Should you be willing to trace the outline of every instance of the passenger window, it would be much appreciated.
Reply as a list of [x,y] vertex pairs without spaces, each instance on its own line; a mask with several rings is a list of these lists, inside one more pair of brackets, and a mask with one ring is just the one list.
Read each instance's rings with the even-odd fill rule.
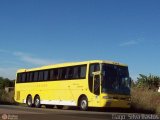
[[58,78],[58,69],[54,69],[50,70],[50,74],[49,72],[50,76],[50,80],[57,80]]
[[79,69],[78,68],[80,67],[77,66],[75,67],[74,68],[73,78],[75,79],[79,78]]
[[52,70],[54,69],[50,70],[50,80],[53,80],[54,76],[54,70]]
[[43,79],[44,74],[43,76],[43,71],[39,71],[39,75],[38,79],[39,81],[43,81],[44,77]]
[[33,80],[33,72],[30,72],[29,81],[32,82]]
[[20,83],[22,78],[22,73],[18,73],[17,76],[17,81],[15,82]]
[[22,78],[21,82],[25,82],[26,80],[26,73],[22,73]]
[[34,82],[38,81],[38,72],[34,72]]
[[30,74],[29,72],[25,73],[27,74],[26,82],[29,82]]
[[58,71],[58,79],[60,80],[64,80],[65,79],[67,74],[66,75],[67,71],[66,73],[66,68],[60,68]]
[[49,80],[49,72],[50,71],[46,70],[44,72],[44,79],[45,81]]
[[80,69],[80,77],[81,79],[86,77],[86,66],[81,66]]
[[67,79],[73,79],[73,67],[68,67],[67,70]]

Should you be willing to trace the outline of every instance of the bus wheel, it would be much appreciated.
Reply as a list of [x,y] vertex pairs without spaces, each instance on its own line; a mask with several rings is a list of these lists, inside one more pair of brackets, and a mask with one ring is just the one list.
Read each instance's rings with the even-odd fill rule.
[[84,97],[81,97],[80,101],[79,106],[81,110],[86,111],[88,108],[88,101],[87,97],[83,96]]
[[29,95],[26,100],[26,103],[28,107],[32,107],[32,97],[33,96]]
[[63,105],[57,105],[56,107],[59,109],[63,109]]
[[40,108],[41,106],[40,101],[40,97],[37,95],[36,97],[35,95],[34,104],[36,108]]

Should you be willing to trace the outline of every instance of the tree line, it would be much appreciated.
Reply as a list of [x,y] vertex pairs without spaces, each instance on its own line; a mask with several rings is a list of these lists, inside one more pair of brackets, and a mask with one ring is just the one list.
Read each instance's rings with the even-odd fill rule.
[[155,75],[149,74],[150,75],[139,74],[139,77],[137,77],[137,81],[133,81],[132,79],[132,85],[131,83],[132,87],[139,87],[144,88],[144,87],[148,89],[150,89],[156,91],[157,91],[160,86],[160,77]]
[[14,84],[15,80],[11,80],[7,78],[0,77],[0,89],[4,89],[6,87],[14,87],[14,86],[15,82]]

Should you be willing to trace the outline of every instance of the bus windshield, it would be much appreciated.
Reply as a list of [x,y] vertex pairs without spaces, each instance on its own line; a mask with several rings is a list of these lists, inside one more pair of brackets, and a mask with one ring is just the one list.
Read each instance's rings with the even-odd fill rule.
[[126,66],[113,65],[109,64],[103,64],[102,67],[102,71],[103,75],[102,80],[102,93],[106,93],[121,94],[125,94],[129,95],[130,93],[130,80],[128,71],[128,67]]

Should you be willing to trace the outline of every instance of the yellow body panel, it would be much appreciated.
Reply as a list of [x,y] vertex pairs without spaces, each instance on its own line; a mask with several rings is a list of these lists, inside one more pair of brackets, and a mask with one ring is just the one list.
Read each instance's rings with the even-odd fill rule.
[[[107,94],[101,94],[98,96],[90,92],[88,85],[88,78],[89,64],[92,63],[100,63],[117,64],[122,66],[126,66],[125,64],[121,64],[116,62],[108,61],[96,60],[92,60],[94,61],[77,62],[73,63],[66,63],[53,65],[45,66],[39,68],[27,69],[19,69],[17,73],[39,70],[41,70],[55,68],[70,66],[87,64],[86,77],[86,79],[72,80],[53,81],[49,81],[43,82],[45,81],[39,82],[20,83],[16,83],[15,86],[15,95],[14,97],[15,101],[19,102],[20,103],[26,103],[26,99],[28,95],[31,95],[33,100],[36,94],[37,96],[37,93],[40,97],[40,100],[45,103],[48,104],[52,104],[53,101],[56,102],[58,101],[63,103],[64,100],[64,105],[75,106],[79,105],[78,104],[78,100],[81,95],[86,95],[88,99],[88,106],[91,107],[117,107],[128,108],[129,106],[129,102],[128,100],[114,99],[105,99],[102,97],[106,96],[110,96]],[[129,96],[123,96],[124,98],[126,97],[127,98]],[[73,104],[68,104],[68,102],[71,103],[73,102]]]

